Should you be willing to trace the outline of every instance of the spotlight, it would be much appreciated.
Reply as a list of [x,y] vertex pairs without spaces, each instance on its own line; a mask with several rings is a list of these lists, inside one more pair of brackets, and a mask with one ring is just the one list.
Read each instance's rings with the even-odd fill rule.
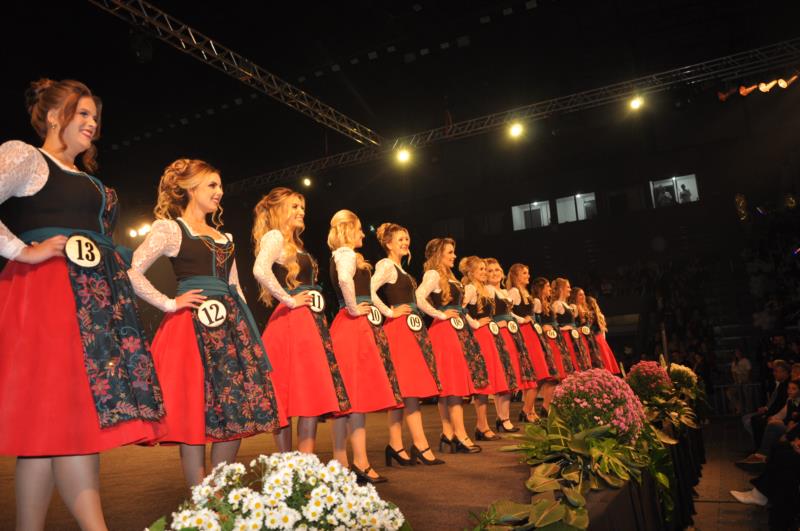
[[630,100],[630,101],[629,105],[632,110],[638,110],[643,106],[644,102],[644,101],[641,97],[637,96]]
[[724,102],[731,96],[736,93],[736,89],[735,88],[731,88],[731,89],[724,91],[719,91],[717,92],[717,96],[720,102]]
[[137,232],[138,236],[143,236],[150,232],[151,228],[150,224],[144,224],[139,228]]
[[770,91],[777,83],[777,80],[773,80],[767,83],[760,83],[758,88],[761,92],[766,93]]
[[518,122],[515,122],[510,125],[508,132],[510,137],[517,138],[521,136],[524,132],[524,128],[522,124]]
[[129,235],[131,238],[135,238],[137,235],[138,234],[136,229],[130,229],[129,231]]
[[402,148],[396,151],[396,159],[399,163],[404,164],[408,163],[411,158],[411,153],[407,148]]
[[780,88],[785,89],[797,80],[798,76],[799,75],[795,74],[787,80],[783,79],[778,79],[777,83]]
[[757,87],[757,85],[753,85],[746,87],[742,85],[742,86],[739,87],[739,94],[742,96],[747,96],[754,91]]
[[308,177],[306,177],[302,179],[302,182],[303,186],[308,187],[310,187],[312,183],[311,179]]

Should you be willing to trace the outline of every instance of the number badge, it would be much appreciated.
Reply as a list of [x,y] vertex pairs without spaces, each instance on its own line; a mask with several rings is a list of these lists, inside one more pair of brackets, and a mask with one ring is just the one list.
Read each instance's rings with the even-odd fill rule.
[[209,299],[202,303],[197,311],[197,315],[201,323],[205,326],[211,328],[215,328],[223,324],[227,316],[227,311],[224,305],[219,300]]
[[499,327],[496,322],[490,322],[488,325],[490,331],[494,336],[498,335],[500,331]]
[[517,334],[519,330],[517,323],[513,321],[509,321],[507,325],[508,330],[513,334]]
[[370,310],[368,314],[367,313],[367,318],[370,323],[375,326],[380,326],[383,322],[383,316],[379,310],[374,306],[370,306]]
[[307,293],[311,296],[311,301],[309,305],[310,309],[316,313],[320,313],[324,311],[325,307],[325,300],[323,296],[318,290],[312,290]]
[[546,332],[547,337],[551,339],[556,339],[558,336],[557,330],[551,329]]
[[406,319],[407,325],[412,331],[417,332],[421,330],[423,326],[423,322],[421,318],[417,315],[412,313],[408,315]]
[[543,330],[540,324],[538,323],[534,323],[533,326],[535,330],[538,335],[542,335],[543,331]]
[[65,253],[68,259],[74,264],[80,267],[87,268],[91,268],[95,267],[100,263],[101,257],[101,253],[99,247],[89,237],[79,234],[74,234],[67,239],[65,247]]
[[582,326],[580,330],[582,334],[589,336],[591,332],[589,327],[587,326]]
[[455,330],[463,330],[465,325],[463,319],[460,317],[454,317],[450,319],[450,322],[452,326]]
[[579,334],[577,330],[573,329],[570,332],[572,337],[575,339],[577,339],[579,338]]

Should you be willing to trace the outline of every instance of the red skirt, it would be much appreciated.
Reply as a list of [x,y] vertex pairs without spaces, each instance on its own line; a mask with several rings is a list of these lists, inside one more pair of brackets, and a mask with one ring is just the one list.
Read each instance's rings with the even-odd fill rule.
[[574,371],[567,371],[563,363],[563,358],[564,354],[559,343],[556,339],[546,336],[546,341],[547,341],[553,356],[554,363],[561,379],[565,378],[569,374]]
[[614,354],[602,333],[595,334],[595,340],[598,346],[604,364],[606,369],[613,374],[622,374]]
[[400,407],[404,404],[396,400],[392,385],[382,360],[381,351],[376,343],[372,326],[365,316],[354,317],[348,314],[347,309],[340,309],[330,328],[330,332],[336,357],[352,408],[347,412],[366,413]]
[[537,385],[535,381],[523,381],[520,365],[520,358],[521,354],[517,347],[510,331],[505,327],[500,327],[500,334],[505,344],[507,350],[510,356],[511,363],[516,379],[518,388],[516,390],[536,389]]
[[489,387],[482,389],[476,389],[476,394],[486,395],[506,393],[510,391],[510,387],[506,378],[502,362],[495,343],[495,339],[488,326],[483,326],[473,331],[473,333],[480,347],[486,365],[489,382]]
[[389,344],[392,359],[403,398],[425,398],[439,395],[439,391],[416,338],[406,323],[406,316],[395,318],[386,318],[384,328]]
[[449,320],[436,320],[429,329],[429,335],[435,356],[438,375],[442,389],[440,396],[466,396],[476,393],[472,380],[471,374],[465,358],[461,343]]
[[77,321],[75,300],[64,258],[53,258],[34,266],[10,260],[0,275],[0,321],[3,325],[0,339],[0,454],[16,456],[48,456],[90,454],[133,443],[149,443],[164,434],[163,424],[138,420],[127,421],[101,430],[84,362],[84,352]]
[[[218,439],[207,435],[205,413],[206,398],[205,391],[205,373],[201,355],[197,342],[191,309],[185,309],[165,316],[153,340],[152,350],[157,374],[161,383],[166,414],[164,420],[168,432],[157,442],[164,443],[180,443],[194,445],[238,439],[254,435],[260,432],[243,434],[229,439]],[[278,419],[280,426],[285,426],[288,422],[278,406]]]
[[576,373],[581,371],[580,367],[582,366],[578,363],[578,358],[573,344],[573,340],[571,336],[571,330],[561,330],[560,333],[562,334],[563,340],[567,347],[572,364]]
[[340,412],[337,394],[323,342],[311,311],[307,306],[291,309],[281,303],[273,312],[262,336],[262,340],[273,369],[271,376],[280,410],[287,417],[315,417],[327,414]]
[[541,346],[540,340],[536,332],[531,325],[526,323],[520,326],[520,330],[527,349],[538,380],[540,381],[553,380],[550,374],[544,352]]

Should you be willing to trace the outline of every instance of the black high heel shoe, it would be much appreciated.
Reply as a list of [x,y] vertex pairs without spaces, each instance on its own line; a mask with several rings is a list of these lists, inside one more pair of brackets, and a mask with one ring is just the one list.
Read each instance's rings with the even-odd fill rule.
[[483,432],[476,428],[475,431],[475,439],[478,441],[494,441],[502,439],[498,434],[486,435],[491,430],[487,430]]
[[482,448],[474,443],[468,439],[464,441],[458,439],[454,436],[453,440],[454,442],[454,449],[453,453],[462,453],[473,454],[481,452]]
[[388,479],[380,475],[373,477],[369,476],[369,471],[374,469],[370,466],[363,470],[359,469],[355,464],[351,464],[350,468],[357,478],[357,482],[360,484],[368,483],[373,484],[383,483],[388,481]]
[[510,423],[510,419],[499,419],[499,417],[496,421],[496,432],[505,432],[512,433],[519,432],[520,428],[512,425],[512,428],[506,428],[504,425],[505,421]]
[[[401,466],[412,466],[415,464],[416,460],[412,458],[404,458],[400,456],[399,452],[395,450],[388,444],[385,449],[385,458],[386,466],[392,467],[392,458]],[[404,447],[400,452],[405,451]]]
[[444,434],[441,434],[439,442],[439,451],[442,452],[445,445],[447,445],[449,453],[456,453],[456,448],[454,445],[455,437],[451,438],[447,438]]
[[414,461],[418,461],[425,465],[440,465],[446,462],[438,458],[428,459],[424,457],[424,453],[430,450],[430,447],[426,448],[423,450],[418,449],[415,445],[412,445],[410,452],[411,458]]
[[520,411],[518,415],[518,422],[527,422],[527,417],[524,411]]

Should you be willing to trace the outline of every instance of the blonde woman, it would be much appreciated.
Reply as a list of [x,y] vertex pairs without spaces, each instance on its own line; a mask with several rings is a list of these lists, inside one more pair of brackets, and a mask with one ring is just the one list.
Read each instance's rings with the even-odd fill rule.
[[[495,314],[492,319],[499,327],[499,334],[508,350],[517,382],[516,390],[526,391],[537,388],[536,375],[525,344],[519,329],[524,320],[513,315],[511,311],[513,303],[508,293],[502,285],[504,274],[502,267],[495,258],[486,258],[488,282],[495,292]],[[508,426],[513,426],[508,416],[510,412],[504,411],[505,417],[497,419],[496,424],[497,429],[503,431],[518,431],[517,426],[510,430]]]
[[608,330],[605,317],[601,310],[597,301],[594,297],[589,296],[587,299],[588,312],[591,329],[601,354],[605,367],[613,374],[620,374],[621,372],[615,356],[606,339],[606,334]]
[[435,238],[426,244],[423,280],[416,292],[417,306],[433,319],[429,332],[442,388],[438,402],[443,429],[439,444],[440,452],[446,444],[452,453],[477,453],[482,449],[473,443],[467,434],[463,417],[463,397],[472,395],[488,386],[488,377],[484,360],[469,326],[462,306],[463,288],[451,271],[455,263],[455,241],[450,238]]
[[562,353],[568,356],[574,371],[581,371],[591,368],[590,362],[582,354],[582,346],[579,340],[579,333],[576,328],[575,319],[576,307],[568,302],[572,290],[569,280],[559,277],[551,282],[553,300],[551,307],[554,319],[560,332],[560,343]]
[[[417,286],[413,277],[404,270],[401,264],[404,257],[410,256],[410,237],[406,228],[394,223],[384,223],[376,230],[376,237],[388,256],[376,264],[375,273],[371,280],[371,293],[374,304],[385,317],[384,327],[404,404],[404,410],[389,410],[389,443],[385,449],[386,464],[391,467],[392,459],[402,466],[408,466],[420,462],[426,465],[444,464],[443,460],[436,458],[424,433],[419,405],[420,399],[439,395],[441,388],[438,377],[436,362],[427,332],[417,308],[415,291]],[[404,416],[414,443],[408,453],[404,450],[402,440],[402,421]]]
[[587,302],[587,298],[583,289],[576,286],[572,291],[569,301],[575,308],[575,324],[580,336],[579,340],[582,348],[582,353],[588,358],[588,362],[592,368],[606,368],[602,356],[602,354],[591,330],[591,314]]
[[350,210],[339,210],[331,219],[327,243],[332,252],[330,263],[330,278],[338,299],[340,309],[330,328],[334,349],[351,403],[349,414],[339,416],[333,421],[334,457],[346,466],[348,462],[346,444],[348,430],[353,453],[352,469],[361,482],[378,483],[387,481],[370,466],[366,448],[365,414],[402,407],[403,403],[382,324],[382,315],[372,303],[370,281],[372,268],[356,250],[362,246],[364,235],[359,218]]
[[[298,452],[314,453],[318,417],[350,410],[349,398],[338,366],[324,313],[325,302],[317,281],[317,264],[313,257],[305,251],[300,237],[304,229],[305,199],[301,194],[284,187],[279,187],[272,190],[258,202],[254,209],[255,220],[252,234],[256,256],[253,272],[260,285],[261,300],[270,308],[276,299],[280,303],[273,311],[262,337],[273,365],[272,379],[280,406],[287,418],[298,417]],[[290,451],[292,447],[292,424],[276,433],[276,441],[279,451]]]
[[[164,396],[167,432],[160,442],[179,443],[184,476],[189,486],[198,485],[205,476],[205,443],[211,443],[211,465],[234,461],[242,438],[277,429],[281,422],[269,373],[271,367],[256,326],[239,286],[232,235],[221,232],[221,202],[223,191],[219,171],[202,160],[178,159],[165,169],[159,184],[157,205],[154,210],[156,219],[142,244],[135,251],[129,276],[137,295],[166,314],[153,341],[153,353]],[[172,298],[157,290],[144,275],[147,270],[161,255],[169,257],[178,283],[177,296]]]
[[[488,278],[486,264],[484,260],[476,256],[469,256],[462,259],[459,264],[459,269],[463,276],[462,282],[465,287],[463,304],[467,310],[468,321],[472,329],[487,368],[488,384],[485,388],[475,389],[474,403],[476,410],[477,423],[475,435],[477,440],[495,441],[500,438],[491,428],[488,422],[488,395],[494,395],[494,403],[498,419],[508,419],[510,407],[511,390],[517,388],[517,381],[509,354],[502,339],[499,335],[499,327],[493,321],[495,310],[495,296],[493,288],[487,284]],[[507,431],[513,430],[514,426],[507,426]]]
[[[552,308],[552,283],[544,277],[539,277],[534,280],[533,286],[534,306],[534,313],[542,329],[541,336],[545,338],[547,348],[543,349],[551,354],[553,364],[557,370],[560,379],[564,378],[575,370],[559,330],[558,322]],[[549,410],[549,402],[543,405],[545,411]]]
[[509,295],[513,303],[512,314],[521,318],[520,331],[529,354],[538,380],[538,388],[527,389],[523,395],[523,406],[519,417],[520,421],[534,422],[539,418],[535,410],[535,404],[538,393],[542,396],[543,402],[549,405],[555,386],[558,380],[558,372],[553,363],[548,364],[548,358],[543,347],[545,342],[541,340],[541,326],[536,323],[534,309],[536,302],[527,289],[530,281],[529,268],[523,264],[516,263],[511,266],[506,280]]

